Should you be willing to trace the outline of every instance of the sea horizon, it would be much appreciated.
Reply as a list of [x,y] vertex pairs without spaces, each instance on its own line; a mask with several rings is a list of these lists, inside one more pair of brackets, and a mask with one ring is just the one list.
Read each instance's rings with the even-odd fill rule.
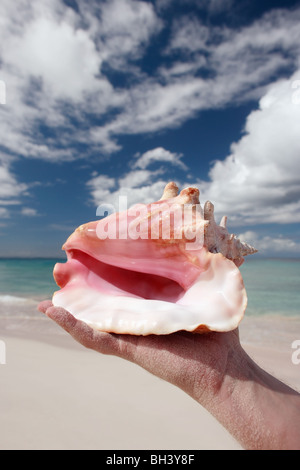
[[[257,256],[247,258],[240,268],[248,297],[247,314],[253,316],[279,315],[285,317],[300,317],[300,291],[299,287],[300,271],[300,258],[280,257],[268,257]],[[53,279],[53,269],[55,264],[60,262],[65,263],[67,257],[0,257],[0,315],[6,315],[22,314],[27,315],[32,305],[43,299],[51,299],[54,292],[60,289]]]

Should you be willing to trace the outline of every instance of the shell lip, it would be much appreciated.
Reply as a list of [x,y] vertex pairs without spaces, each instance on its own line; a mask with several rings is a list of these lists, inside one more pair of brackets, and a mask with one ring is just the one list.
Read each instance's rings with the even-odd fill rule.
[[[80,304],[84,294],[88,299],[88,308],[93,307],[93,299],[97,296],[98,311],[106,311],[112,309],[105,321],[99,319],[95,322],[86,312],[82,314],[80,305],[73,313],[71,304],[69,310],[79,319],[81,319],[91,326],[102,331],[140,335],[157,334],[169,334],[178,331],[186,331],[198,333],[213,331],[225,332],[236,328],[243,318],[247,303],[245,288],[242,280],[239,275],[240,293],[243,299],[238,310],[226,320],[226,316],[221,319],[211,319],[206,315],[206,321],[200,316],[199,321],[195,319],[195,314],[198,319],[197,304],[192,305],[181,300],[182,296],[176,299],[176,291],[174,297],[170,299],[170,285],[166,286],[169,298],[156,296],[157,292],[141,297],[141,288],[137,285],[137,295],[133,292],[122,290],[123,285],[114,277],[113,291],[107,292],[107,285],[104,286],[104,292],[101,292],[101,282],[106,280],[98,276],[99,272],[94,272],[100,284],[94,284],[93,271],[91,273],[89,263],[93,264],[92,269],[96,271],[101,264],[104,269],[111,268],[97,260],[97,269],[93,259],[84,253],[75,250],[69,254],[68,263],[56,265],[55,271],[61,267],[68,269],[77,274],[62,289],[54,294],[53,301],[54,305],[65,307],[69,306],[64,303],[64,293],[72,299],[75,293]],[[119,316],[119,308],[124,309],[128,315],[132,315],[132,309],[138,311],[145,310],[145,318],[148,312],[157,319],[157,324],[149,324],[145,327],[129,329],[123,324],[126,320],[120,320],[120,326],[117,320],[111,320],[115,315]],[[238,270],[231,261],[227,260],[222,254],[207,254],[213,263],[224,263],[236,277]],[[178,312],[173,316],[180,314],[181,320],[175,322],[170,331],[163,318],[165,310]],[[200,276],[204,275],[204,281],[208,281],[212,275],[208,272],[203,272]],[[120,272],[124,275],[122,281],[132,282],[132,278],[129,280],[128,273]],[[136,279],[141,278],[141,273],[136,273],[137,277],[132,284],[135,284]],[[112,269],[119,273],[119,268],[112,266]],[[202,285],[202,294],[206,293],[206,288]],[[141,319],[135,319],[134,323],[139,324]],[[153,277],[150,281],[153,290]],[[111,321],[115,322],[112,329]],[[184,319],[187,313],[188,319]],[[105,273],[106,276],[112,273]]]

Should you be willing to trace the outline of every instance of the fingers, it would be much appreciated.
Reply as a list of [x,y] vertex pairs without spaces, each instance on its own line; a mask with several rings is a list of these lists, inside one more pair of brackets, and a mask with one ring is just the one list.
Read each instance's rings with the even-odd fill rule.
[[48,317],[54,321],[74,338],[78,342],[87,348],[95,350],[103,354],[119,355],[119,343],[117,338],[110,334],[94,330],[85,323],[75,318],[71,313],[60,307],[54,307],[51,301],[44,301],[39,304],[38,309]]
[[46,311],[49,307],[53,306],[52,301],[50,300],[47,300],[40,302],[38,306],[37,305],[37,309],[43,313],[46,313]]
[[[64,309],[60,307],[55,307],[52,305],[47,308],[45,312],[46,316],[50,318],[54,321],[61,327],[69,333],[76,329],[76,325],[78,321],[74,316]],[[78,324],[77,327],[78,329]]]

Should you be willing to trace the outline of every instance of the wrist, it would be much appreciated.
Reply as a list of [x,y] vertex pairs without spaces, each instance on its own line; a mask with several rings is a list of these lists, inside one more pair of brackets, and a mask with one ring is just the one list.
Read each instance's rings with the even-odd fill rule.
[[259,367],[242,349],[231,360],[219,392],[216,397],[212,413],[225,427],[245,448],[256,450],[295,449],[300,447],[300,395],[295,391]]

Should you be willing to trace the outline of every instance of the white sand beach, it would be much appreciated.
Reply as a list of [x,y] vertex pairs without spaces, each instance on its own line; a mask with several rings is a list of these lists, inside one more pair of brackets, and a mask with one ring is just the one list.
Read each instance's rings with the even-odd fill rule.
[[[186,449],[230,449],[237,450],[242,448],[211,415],[182,391],[150,374],[139,367],[118,358],[100,355],[81,346],[48,319],[37,312],[37,316],[20,323],[20,329],[11,330],[7,321],[1,320],[0,338],[6,345],[6,364],[0,365],[0,414],[1,418],[0,437],[0,449],[103,449],[107,450],[128,449]],[[264,368],[294,388],[300,391],[300,365],[293,365],[291,358],[292,354],[291,341],[300,338],[299,320],[277,318],[269,319],[248,317],[243,320],[240,330],[242,343],[249,354]]]

